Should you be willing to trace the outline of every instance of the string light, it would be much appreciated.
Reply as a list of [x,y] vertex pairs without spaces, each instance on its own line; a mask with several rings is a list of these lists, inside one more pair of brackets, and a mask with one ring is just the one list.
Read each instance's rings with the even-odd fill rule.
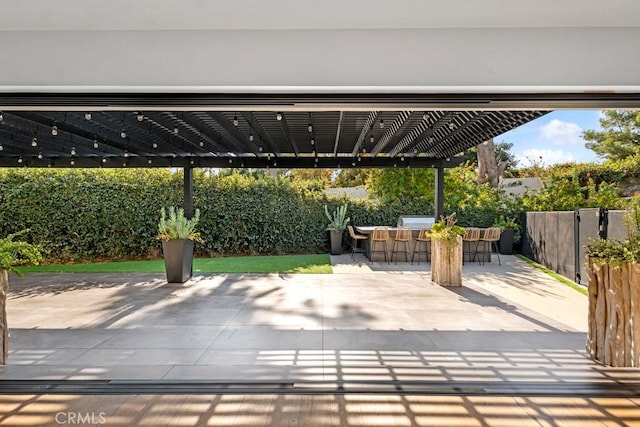
[[309,133],[313,132],[313,127],[310,123],[308,126],[308,132],[311,132]]
[[3,121],[4,118],[2,113],[0,113],[0,121]]
[[179,132],[179,131],[178,127],[174,127],[173,132],[173,133],[177,135]]
[[84,115],[84,118],[87,120],[91,120],[92,118],[92,114],[90,112],[86,112]]
[[39,144],[38,143],[37,137],[34,136],[31,142],[31,146],[34,147],[35,147]]
[[73,156],[77,155],[76,154],[76,150],[75,147],[72,147],[70,154]]
[[382,118],[379,123],[379,126],[380,128],[384,128],[385,124],[384,126],[384,121]]
[[70,162],[70,165],[74,166],[75,164],[75,160],[72,159]]
[[121,138],[124,139],[127,137],[127,133],[126,133],[125,129],[122,129],[122,130],[120,134]]
[[39,158],[37,159],[43,159],[43,157],[42,153],[39,153],[37,157]]
[[229,160],[229,164],[232,164],[232,160],[231,157]]
[[254,139],[254,137],[252,133],[250,133],[248,139],[249,137],[249,141],[253,141]]
[[1,143],[0,145],[0,150],[1,152],[4,148]]
[[54,136],[57,136],[58,134],[58,129],[56,125],[54,125],[51,130],[51,134]]
[[124,154],[123,154],[126,159],[127,157],[128,159],[129,155],[128,151],[125,150]]
[[203,147],[204,145],[204,141],[201,140],[199,143],[200,147]]
[[234,115],[233,120],[233,122],[232,122],[235,127],[237,127],[239,123],[238,120],[237,116]]
[[102,163],[106,163],[107,162],[107,158],[103,158],[102,161]]
[[93,146],[96,150],[99,146],[99,145],[96,139],[95,138],[93,142]]
[[373,136],[371,134],[370,138],[370,142],[373,143],[375,140]]
[[19,162],[17,163],[21,163],[19,164],[23,163],[23,160],[21,156],[20,156],[17,161]]
[[144,120],[144,115],[142,113],[138,113],[136,118],[137,118],[138,121],[141,122]]
[[263,148],[261,144],[259,147],[259,151],[262,152],[263,152]]
[[152,164],[152,160],[150,157],[148,160],[148,164]]
[[283,118],[283,114],[280,112],[279,111],[276,115],[276,119],[279,121],[281,121]]
[[153,144],[152,142],[152,146],[155,150],[158,146],[158,145],[155,141]]
[[456,125],[454,122],[450,122],[448,126],[451,130],[455,129]]
[[310,142],[313,147],[315,144],[315,139],[313,138],[311,138]]

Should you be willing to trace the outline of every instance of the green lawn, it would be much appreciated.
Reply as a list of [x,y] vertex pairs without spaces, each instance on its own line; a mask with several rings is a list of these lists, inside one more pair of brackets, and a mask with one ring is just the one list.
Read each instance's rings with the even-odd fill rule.
[[[260,256],[244,257],[198,258],[194,260],[194,273],[295,273],[318,274],[333,273],[329,255],[323,254],[309,255]],[[163,260],[144,261],[110,262],[75,264],[58,264],[23,267],[20,271],[27,272],[76,272],[107,273],[165,273]]]

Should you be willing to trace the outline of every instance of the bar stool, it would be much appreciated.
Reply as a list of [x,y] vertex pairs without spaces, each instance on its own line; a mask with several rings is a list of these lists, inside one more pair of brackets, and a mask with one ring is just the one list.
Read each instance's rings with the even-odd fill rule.
[[352,239],[351,248],[352,246],[352,251],[351,255],[352,259],[355,259],[355,255],[357,252],[364,253],[366,248],[362,247],[358,247],[358,241],[363,241],[368,239],[368,237],[364,235],[358,234],[356,234],[352,226],[348,225],[347,227],[351,238]]
[[[405,262],[409,262],[409,255],[411,235],[411,230],[407,228],[402,227],[398,227],[396,233],[394,240],[391,258],[392,261],[397,254],[398,254],[400,245],[404,246],[402,251],[405,255]],[[397,264],[397,258],[396,256],[395,264]]]
[[[384,259],[388,264],[387,253],[387,241],[389,238],[388,228],[384,227],[376,227],[373,231],[371,236],[370,255],[370,259],[373,264],[374,253],[379,252],[384,252]],[[378,246],[382,245],[382,250],[377,250],[376,247],[380,247]]]
[[[469,227],[465,229],[465,234],[463,238],[463,264],[464,262],[464,255],[468,253],[471,262],[475,261],[478,250],[478,247],[480,239],[480,229],[475,227]],[[465,242],[468,242],[467,246],[468,250],[464,251]],[[475,243],[475,248],[472,247],[473,243]],[[473,254],[473,258],[471,258],[471,254]]]
[[491,261],[491,257],[494,247],[498,257],[499,265],[501,265],[498,247],[498,243],[500,239],[501,229],[498,227],[492,227],[485,230],[484,234],[480,240],[484,244],[485,243],[489,243],[489,256]]
[[424,244],[424,252],[427,258],[427,262],[431,262],[431,238],[429,229],[421,229],[417,238],[416,239],[412,256],[411,263],[412,265],[417,252],[418,256],[418,266],[420,263],[421,249]]

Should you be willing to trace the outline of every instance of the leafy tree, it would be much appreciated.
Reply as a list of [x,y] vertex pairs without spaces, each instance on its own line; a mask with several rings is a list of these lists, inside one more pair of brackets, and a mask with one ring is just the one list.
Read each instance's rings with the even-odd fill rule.
[[366,169],[352,168],[347,169],[341,169],[337,174],[332,186],[337,187],[351,187],[364,186],[368,177],[368,172]]
[[324,169],[309,168],[305,169],[292,169],[284,174],[294,181],[310,181],[314,182],[318,186],[325,188],[330,185],[333,173],[333,170],[329,169]]
[[586,142],[586,147],[592,150],[600,156],[610,159],[623,159],[633,155],[640,154],[640,111],[614,110],[609,111],[605,111],[600,119],[600,123],[602,130],[588,130],[584,132],[583,137]]
[[434,170],[429,168],[403,168],[401,169],[373,169],[369,172],[369,176],[366,183],[367,189],[370,194],[384,201],[389,201],[406,198],[429,198],[433,199],[435,177]]

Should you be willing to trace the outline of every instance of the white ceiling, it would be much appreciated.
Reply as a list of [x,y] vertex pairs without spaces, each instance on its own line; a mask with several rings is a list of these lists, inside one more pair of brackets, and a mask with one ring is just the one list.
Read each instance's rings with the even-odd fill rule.
[[640,93],[640,56],[637,49],[640,38],[640,0],[213,0],[0,0],[0,93],[21,92],[235,92],[438,93],[580,93],[592,91]]
[[640,27],[640,2],[636,0],[373,0],[62,0],[0,0],[0,30],[9,31],[90,30],[254,30],[272,29],[283,30],[354,29],[430,29],[453,28],[546,28],[569,27]]

